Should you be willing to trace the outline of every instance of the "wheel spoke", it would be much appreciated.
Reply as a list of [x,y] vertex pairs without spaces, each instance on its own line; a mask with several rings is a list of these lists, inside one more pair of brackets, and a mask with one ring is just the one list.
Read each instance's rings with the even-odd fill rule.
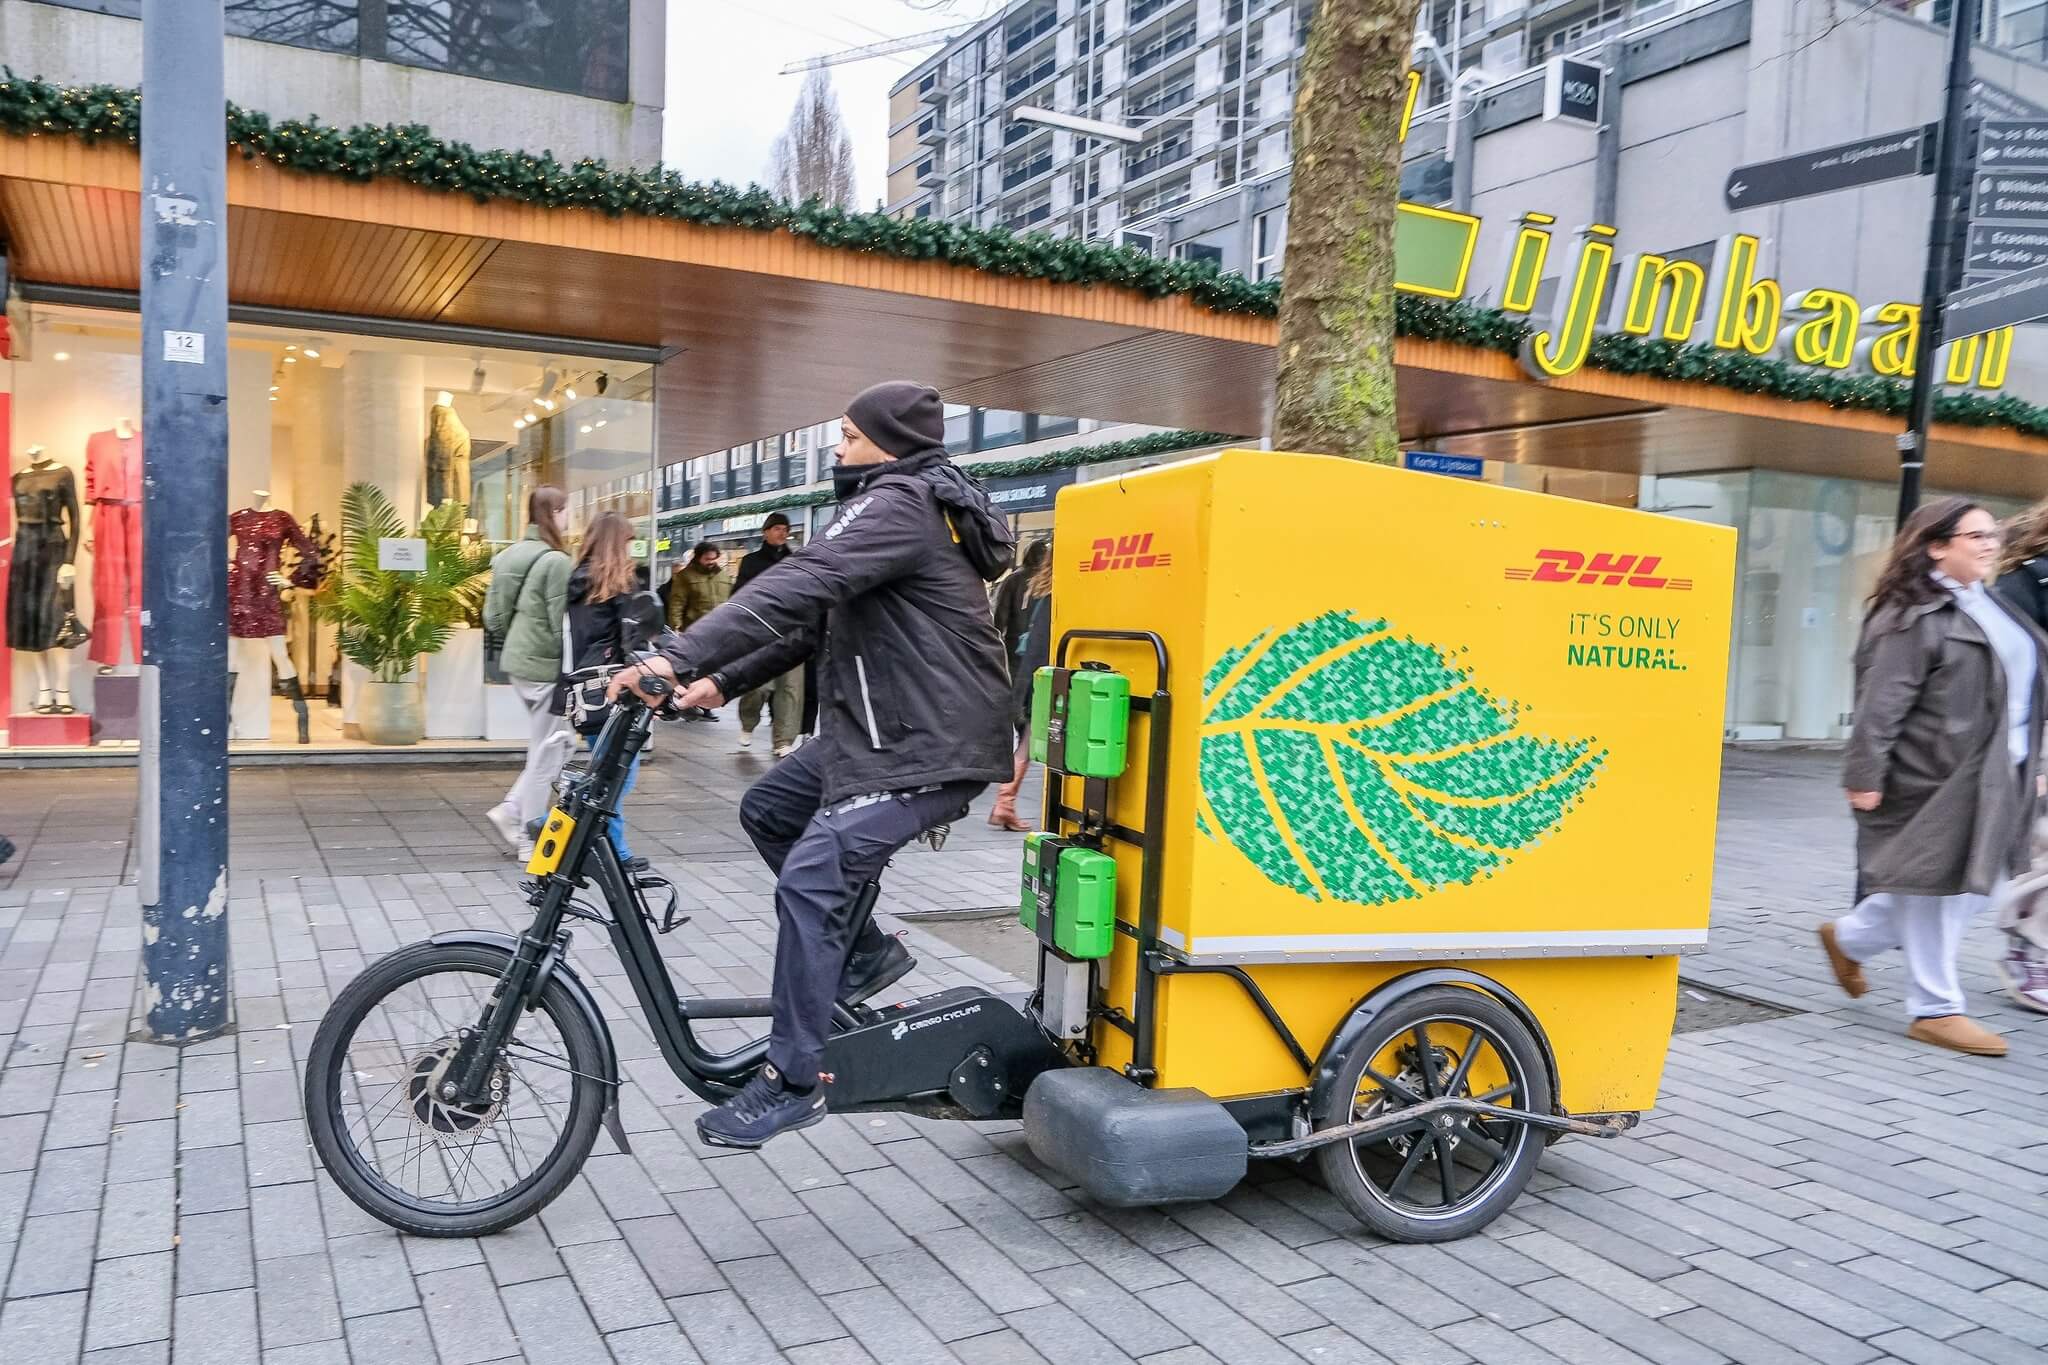
[[1472,1098],[1478,1103],[1493,1104],[1516,1093],[1518,1086],[1512,1082]]
[[1418,1047],[1417,1069],[1420,1073],[1425,1097],[1436,1098],[1441,1092],[1438,1086],[1437,1070],[1426,1023],[1418,1022],[1412,1031]]
[[1398,1096],[1404,1103],[1412,1105],[1421,1103],[1425,1097],[1408,1086],[1393,1078],[1384,1075],[1369,1065],[1363,1068],[1363,1075],[1374,1082],[1387,1094]]
[[1454,1096],[1460,1094],[1466,1087],[1472,1066],[1481,1046],[1481,1032],[1475,1025],[1471,1030],[1465,1049],[1452,1076],[1445,1089],[1445,1093]]
[[1416,1138],[1405,1161],[1388,1189],[1389,1194],[1396,1199],[1401,1199],[1407,1183],[1413,1174],[1429,1144],[1426,1138]]
[[1482,1132],[1476,1120],[1464,1126],[1463,1139],[1497,1163],[1506,1159],[1506,1148]]
[[1440,1186],[1445,1207],[1451,1207],[1457,1203],[1457,1195],[1451,1161],[1451,1150],[1448,1138],[1440,1133],[1432,1133],[1431,1138],[1436,1150]]

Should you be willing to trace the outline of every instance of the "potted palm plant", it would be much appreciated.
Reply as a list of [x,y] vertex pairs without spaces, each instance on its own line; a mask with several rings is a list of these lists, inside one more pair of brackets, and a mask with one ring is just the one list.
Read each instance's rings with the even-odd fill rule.
[[[406,745],[418,742],[425,730],[415,672],[419,657],[436,653],[481,604],[490,567],[488,550],[465,547],[462,534],[466,508],[447,501],[426,514],[416,533],[408,529],[385,494],[371,483],[354,483],[343,492],[341,514],[342,564],[331,600],[319,606],[323,618],[336,624],[340,654],[369,672],[356,713],[363,738],[376,745]],[[380,568],[380,541],[423,539],[427,565],[422,571]]]

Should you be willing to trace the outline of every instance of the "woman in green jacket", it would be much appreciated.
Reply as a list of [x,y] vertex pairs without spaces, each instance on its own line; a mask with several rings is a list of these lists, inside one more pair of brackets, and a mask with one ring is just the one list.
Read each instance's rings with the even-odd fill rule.
[[566,496],[560,488],[545,484],[533,490],[528,503],[529,525],[524,537],[497,555],[483,612],[486,629],[502,637],[501,665],[529,716],[529,743],[524,767],[502,800],[486,816],[522,859],[531,855],[532,841],[526,830],[545,815],[552,785],[575,742],[560,717],[551,713],[550,704],[562,670],[564,613],[572,561],[564,548]]

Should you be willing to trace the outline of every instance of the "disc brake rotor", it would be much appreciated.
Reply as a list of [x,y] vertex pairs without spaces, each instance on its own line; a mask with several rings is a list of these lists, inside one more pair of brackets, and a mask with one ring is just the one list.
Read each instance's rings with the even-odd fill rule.
[[407,1086],[408,1106],[416,1123],[440,1137],[471,1134],[494,1121],[502,1110],[509,1084],[509,1075],[502,1061],[493,1067],[489,1079],[489,1102],[479,1105],[466,1105],[441,1099],[440,1090],[460,1043],[454,1038],[443,1038],[418,1057],[411,1068]]

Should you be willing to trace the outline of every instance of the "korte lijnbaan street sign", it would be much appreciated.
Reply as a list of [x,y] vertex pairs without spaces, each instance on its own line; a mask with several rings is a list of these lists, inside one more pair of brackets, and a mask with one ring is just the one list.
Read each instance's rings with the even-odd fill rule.
[[[1530,210],[1520,215],[1489,302],[1506,313],[1528,315],[1535,328],[1521,350],[1521,365],[1534,378],[1547,380],[1571,375],[1584,366],[1597,335],[1614,333],[1691,343],[1832,371],[1858,370],[1889,378],[1910,378],[1914,372],[1921,313],[1919,304],[1896,300],[1867,304],[1848,292],[1823,286],[1787,286],[1759,272],[1760,241],[1755,235],[1733,231],[1719,239],[1709,266],[1646,252],[1618,256],[1617,228],[1597,223],[1583,226],[1560,245],[1555,215]],[[1473,286],[1473,267],[1482,221],[1479,216],[1403,201],[1396,212],[1395,269],[1397,290],[1444,299],[1462,299]],[[1937,358],[1944,384],[2002,389],[2010,368],[2012,337],[2010,326],[1952,341]],[[1539,292],[1554,253],[1571,253],[1546,316],[1537,316]],[[1405,139],[1419,89],[1420,74],[1412,71],[1400,135]]]

